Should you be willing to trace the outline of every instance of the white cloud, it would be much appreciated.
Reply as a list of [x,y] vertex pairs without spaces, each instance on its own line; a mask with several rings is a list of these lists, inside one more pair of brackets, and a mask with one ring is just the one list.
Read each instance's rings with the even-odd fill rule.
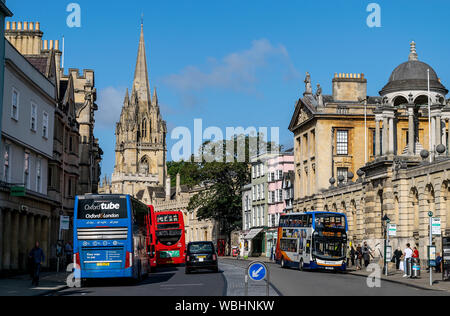
[[188,66],[179,73],[168,76],[163,79],[164,83],[175,88],[181,93],[200,91],[209,88],[214,88],[231,89],[237,91],[253,91],[255,83],[258,81],[258,71],[269,66],[273,60],[284,65],[281,71],[285,72],[284,79],[288,80],[299,77],[291,61],[286,48],[282,45],[274,46],[268,39],[262,39],[253,41],[250,48],[246,50],[229,54],[219,61],[213,58],[208,58],[207,63],[207,71],[203,71],[199,68],[195,66]]
[[97,102],[98,106],[98,110],[95,115],[96,127],[108,129],[115,128],[115,124],[119,121],[124,98],[125,98],[126,88],[107,87],[99,91],[98,100]]

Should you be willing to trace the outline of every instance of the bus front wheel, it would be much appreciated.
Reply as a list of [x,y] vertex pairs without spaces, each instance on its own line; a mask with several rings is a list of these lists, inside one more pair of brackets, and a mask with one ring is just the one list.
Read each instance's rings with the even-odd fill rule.
[[286,268],[285,262],[283,257],[283,259],[281,261],[281,268]]
[[299,269],[300,271],[304,271],[304,266],[303,259],[301,259],[299,263]]

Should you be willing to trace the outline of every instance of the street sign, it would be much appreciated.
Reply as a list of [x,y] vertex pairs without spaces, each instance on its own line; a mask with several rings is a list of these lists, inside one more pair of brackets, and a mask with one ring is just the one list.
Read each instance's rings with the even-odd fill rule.
[[248,296],[248,278],[255,281],[261,281],[265,280],[266,284],[266,295],[269,296],[270,280],[270,272],[268,269],[266,264],[262,262],[254,261],[249,264],[246,270],[245,277],[245,296]]
[[389,236],[394,237],[397,235],[397,225],[395,224],[388,224],[388,230]]
[[441,234],[441,219],[439,218],[432,218],[431,224],[432,230],[432,235],[436,235],[440,236]]
[[68,216],[60,216],[60,230],[69,230],[70,226],[70,217]]
[[14,197],[24,197],[26,194],[26,190],[24,186],[12,186],[10,190],[10,195]]
[[251,279],[255,281],[260,281],[264,280],[267,274],[267,270],[266,266],[262,263],[258,262],[255,262],[250,266],[248,270],[248,274],[250,278]]
[[385,262],[387,263],[390,262],[391,259],[393,255],[392,254],[392,246],[386,246]]

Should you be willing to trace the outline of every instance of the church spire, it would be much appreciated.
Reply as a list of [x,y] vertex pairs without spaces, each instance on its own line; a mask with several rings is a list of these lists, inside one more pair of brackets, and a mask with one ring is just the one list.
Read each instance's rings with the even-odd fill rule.
[[124,106],[128,106],[130,102],[129,95],[129,91],[127,87],[126,91],[126,95],[124,101]]
[[154,106],[158,106],[158,101],[157,90],[155,86],[154,89],[152,100],[152,105]]
[[140,102],[146,102],[151,103],[150,91],[150,87],[148,77],[148,73],[146,57],[145,45],[143,25],[143,21],[141,21],[141,31],[139,45],[137,60],[133,85],[133,89],[132,93],[136,92]]

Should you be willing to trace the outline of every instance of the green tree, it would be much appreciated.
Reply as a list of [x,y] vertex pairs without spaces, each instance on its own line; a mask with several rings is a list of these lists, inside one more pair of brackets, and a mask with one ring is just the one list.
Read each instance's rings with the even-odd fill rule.
[[[218,142],[205,142],[200,150],[203,155],[203,159],[196,164],[195,172],[189,175],[198,184],[205,186],[205,189],[193,196],[190,201],[188,208],[189,212],[198,209],[197,216],[200,220],[213,220],[219,223],[220,233],[226,236],[228,248],[229,252],[231,248],[231,236],[232,232],[242,227],[242,187],[251,182],[251,171],[250,160],[251,156],[259,153],[259,147],[266,151],[270,144],[262,140],[260,136],[237,136],[232,139]],[[213,156],[216,160],[210,161]],[[224,154],[219,156],[220,151]]]

